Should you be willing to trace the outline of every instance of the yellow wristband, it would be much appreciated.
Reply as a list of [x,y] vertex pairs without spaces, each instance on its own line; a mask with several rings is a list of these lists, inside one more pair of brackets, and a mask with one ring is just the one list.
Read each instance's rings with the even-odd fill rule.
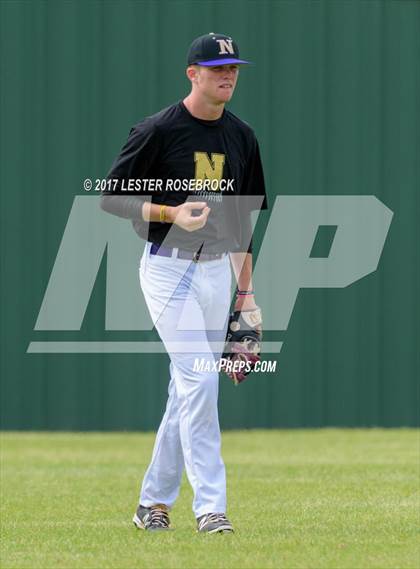
[[167,206],[165,205],[161,205],[160,208],[160,222],[164,223],[167,221],[166,218],[166,210]]

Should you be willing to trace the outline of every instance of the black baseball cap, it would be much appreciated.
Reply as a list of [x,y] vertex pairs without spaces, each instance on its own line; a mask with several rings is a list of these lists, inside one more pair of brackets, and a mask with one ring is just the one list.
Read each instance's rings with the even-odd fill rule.
[[210,33],[195,39],[190,46],[187,57],[187,65],[191,65],[195,64],[203,66],[212,66],[228,64],[248,64],[251,62],[239,59],[239,50],[237,45],[231,37],[222,34]]

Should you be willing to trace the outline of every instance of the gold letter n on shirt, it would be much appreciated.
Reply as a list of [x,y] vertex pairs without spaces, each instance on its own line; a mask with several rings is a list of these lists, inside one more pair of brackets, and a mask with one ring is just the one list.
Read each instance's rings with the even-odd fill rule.
[[207,152],[194,152],[195,170],[195,180],[216,180],[220,182],[223,175],[223,168],[225,161],[225,154],[212,153],[210,158]]

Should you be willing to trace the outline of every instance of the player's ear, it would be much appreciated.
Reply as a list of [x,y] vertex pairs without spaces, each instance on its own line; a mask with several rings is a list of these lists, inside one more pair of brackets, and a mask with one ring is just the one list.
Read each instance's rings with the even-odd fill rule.
[[198,66],[191,65],[189,66],[188,66],[186,70],[186,74],[189,80],[193,83],[195,83],[197,80],[199,71],[197,67]]

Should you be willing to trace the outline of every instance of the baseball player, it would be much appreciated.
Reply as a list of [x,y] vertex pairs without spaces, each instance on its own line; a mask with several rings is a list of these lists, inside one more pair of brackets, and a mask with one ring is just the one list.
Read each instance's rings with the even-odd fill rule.
[[[158,431],[151,461],[143,479],[138,505],[133,520],[138,529],[165,530],[170,528],[169,513],[177,498],[184,468],[193,490],[193,509],[199,533],[233,532],[233,527],[226,515],[226,489],[225,468],[221,455],[221,437],[217,410],[219,371],[223,367],[236,384],[242,381],[258,358],[261,318],[252,288],[252,249],[250,211],[267,208],[262,167],[257,140],[251,128],[224,107],[235,91],[240,66],[249,63],[240,58],[237,44],[230,36],[209,33],[194,40],[188,52],[186,73],[192,89],[185,98],[134,126],[124,147],[112,166],[108,179],[119,180],[117,189],[102,196],[101,207],[112,214],[131,219],[135,230],[146,242],[139,269],[140,284],[152,319],[170,358],[170,377],[166,410]],[[229,317],[231,301],[231,266],[236,279],[237,287],[233,314]],[[142,191],[130,194],[127,190],[134,179],[143,183]],[[230,343],[225,347],[226,336]]]

